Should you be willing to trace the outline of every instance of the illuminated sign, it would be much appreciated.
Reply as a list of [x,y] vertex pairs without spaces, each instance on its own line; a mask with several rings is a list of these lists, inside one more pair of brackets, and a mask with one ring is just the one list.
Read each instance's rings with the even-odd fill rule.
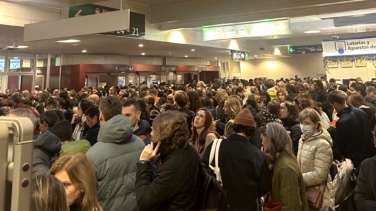
[[325,57],[330,56],[340,56],[355,55],[359,55],[376,54],[376,37],[362,37],[358,38],[349,38],[345,39],[327,40],[322,42],[323,50],[323,54]]
[[298,54],[315,53],[321,53],[323,52],[322,45],[308,45],[304,46],[288,46],[288,54]]
[[115,71],[120,72],[122,72],[135,71],[135,67],[133,66],[116,66],[115,69]]
[[223,26],[219,26],[203,27],[203,40],[205,41],[235,38],[254,37],[258,37],[274,35],[286,35],[291,34],[290,25],[289,20],[279,20],[277,21],[269,21],[253,23],[232,25]]
[[248,52],[243,51],[239,51],[231,50],[231,59],[235,61],[247,61],[248,59]]

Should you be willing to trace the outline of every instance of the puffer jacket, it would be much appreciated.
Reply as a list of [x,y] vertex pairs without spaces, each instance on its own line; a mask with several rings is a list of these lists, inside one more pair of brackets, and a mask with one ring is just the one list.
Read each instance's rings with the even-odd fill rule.
[[114,211],[125,210],[129,211],[136,210],[135,183],[137,168],[137,163],[139,160],[140,155],[145,146],[142,140],[135,135],[133,135],[131,124],[125,116],[120,114],[111,118],[102,126],[100,128],[98,135],[98,141],[94,146],[90,148],[86,155],[92,163],[94,167],[97,180],[98,188],[97,192],[98,198],[103,210],[110,211]]
[[310,136],[305,138],[302,137],[299,142],[298,155],[297,157],[299,166],[300,166],[303,177],[304,183],[306,187],[313,186],[322,191],[324,191],[324,198],[323,202],[322,209],[324,209],[328,207],[333,208],[335,203],[334,194],[334,190],[331,176],[330,175],[330,168],[332,164],[333,159],[332,144],[332,140],[328,132],[324,129],[323,131],[317,132]]
[[33,157],[33,166],[32,173],[33,177],[37,175],[43,174],[48,172],[51,165],[51,162],[53,158],[57,156],[61,148],[61,143],[59,138],[53,133],[49,130],[46,130],[46,131],[39,135],[34,142]]

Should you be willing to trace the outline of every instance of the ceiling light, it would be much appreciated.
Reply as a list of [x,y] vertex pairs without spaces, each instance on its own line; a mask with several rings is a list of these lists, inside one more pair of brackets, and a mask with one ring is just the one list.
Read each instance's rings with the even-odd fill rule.
[[216,57],[213,59],[217,60],[219,58]]
[[273,54],[278,56],[282,55],[280,49],[276,47],[275,49],[274,47],[274,50]]
[[193,52],[196,50],[193,48],[190,50]]
[[146,54],[143,52],[140,54],[143,56]]
[[189,55],[185,55],[185,58],[189,57],[187,56]]
[[307,31],[304,31],[304,33],[308,34],[321,33],[321,30],[311,30]]
[[80,42],[80,40],[74,39],[69,39],[65,40],[60,40],[55,42],[64,43],[76,43]]
[[139,46],[140,48],[145,46],[141,43],[142,44],[138,44],[138,48]]
[[85,49],[84,49],[80,52],[85,53],[88,51]]
[[16,46],[14,45],[12,46],[6,46],[6,48],[13,49],[25,49],[30,47],[28,46],[27,46],[19,45],[21,46],[17,45]]

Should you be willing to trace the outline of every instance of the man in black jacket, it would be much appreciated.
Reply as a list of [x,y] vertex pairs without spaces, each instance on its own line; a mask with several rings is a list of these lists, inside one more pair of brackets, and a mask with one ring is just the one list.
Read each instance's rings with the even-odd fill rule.
[[151,130],[151,127],[148,121],[140,119],[141,115],[141,108],[140,104],[138,100],[134,98],[130,98],[122,102],[122,114],[128,118],[132,125],[133,133],[133,134],[137,136],[142,140],[144,141],[145,145],[150,144],[151,142],[151,138],[150,134]]
[[[239,210],[258,210],[258,198],[264,195],[268,191],[270,180],[270,173],[267,167],[264,155],[260,150],[250,143],[250,138],[254,135],[256,124],[252,115],[249,109],[243,108],[238,114],[234,120],[234,125],[233,127],[234,133],[222,141],[219,151],[219,165],[223,186],[226,192],[228,202],[230,206],[230,210],[238,211]],[[207,148],[203,157],[203,161],[208,164],[212,143]]]
[[337,117],[338,115],[339,119],[336,123],[336,141],[334,144],[334,151],[336,151],[345,158],[351,159],[353,163],[356,169],[364,159],[371,157],[375,155],[376,151],[374,144],[374,139],[371,128],[370,122],[366,114],[360,109],[348,106],[346,102],[347,98],[347,94],[344,92],[339,90],[335,90],[328,94],[328,101],[334,108],[338,112]]

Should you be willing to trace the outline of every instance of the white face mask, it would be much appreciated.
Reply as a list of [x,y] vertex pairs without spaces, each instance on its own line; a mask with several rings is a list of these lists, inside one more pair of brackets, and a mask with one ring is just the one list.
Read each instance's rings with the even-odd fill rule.
[[309,125],[306,125],[300,124],[300,126],[302,133],[306,136],[310,136],[308,135],[312,134],[313,130],[313,127]]

